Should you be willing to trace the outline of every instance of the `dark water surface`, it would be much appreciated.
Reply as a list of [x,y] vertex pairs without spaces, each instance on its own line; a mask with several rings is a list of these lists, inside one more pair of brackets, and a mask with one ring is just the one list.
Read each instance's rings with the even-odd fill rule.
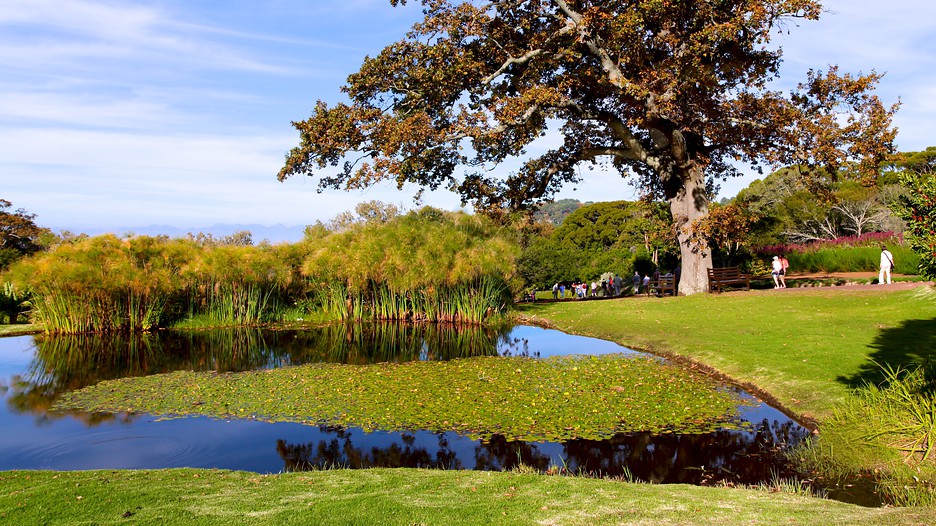
[[416,360],[444,360],[470,356],[501,355],[539,357],[578,354],[634,353],[613,343],[534,327],[516,327],[500,333],[488,329],[382,326],[334,327],[318,330],[288,331],[239,330],[161,333],[124,340],[100,335],[73,337],[28,336],[0,338],[0,392],[5,402],[0,414],[0,470],[19,469],[79,470],[94,469],[148,469],[178,467],[219,468],[271,473],[317,467],[431,467],[449,469],[503,470],[521,463],[542,470],[564,470],[631,477],[651,482],[704,484],[722,481],[751,484],[790,474],[781,450],[802,440],[809,432],[780,412],[760,402],[739,408],[738,419],[751,423],[748,431],[725,430],[704,434],[626,434],[604,441],[576,440],[565,442],[510,442],[497,437],[485,443],[450,432],[364,432],[359,429],[195,417],[164,420],[141,414],[99,414],[49,411],[52,402],[63,393],[107,379],[180,370],[236,371],[317,362],[363,363]]

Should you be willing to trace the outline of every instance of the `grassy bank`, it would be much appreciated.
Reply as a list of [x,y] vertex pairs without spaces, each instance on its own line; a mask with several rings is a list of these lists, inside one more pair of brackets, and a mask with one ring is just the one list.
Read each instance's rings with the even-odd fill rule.
[[936,292],[929,286],[906,290],[883,287],[859,287],[743,292],[675,298],[649,298],[585,303],[565,302],[523,307],[530,318],[567,331],[616,341],[637,348],[699,363],[775,400],[777,404],[821,429],[818,438],[798,454],[806,467],[827,483],[847,483],[857,477],[873,477],[886,502],[904,505],[933,504],[936,500],[936,466],[929,454],[936,436],[936,404],[930,390],[896,379],[892,372],[933,365],[936,352]]
[[547,324],[567,332],[615,341],[635,349],[690,359],[712,368],[742,384],[753,386],[771,395],[794,414],[821,421],[831,414],[832,407],[865,381],[880,381],[884,377],[877,364],[904,366],[936,360],[936,292],[930,287],[896,291],[885,288],[858,288],[838,287],[796,290],[736,292],[673,298],[631,298],[593,302],[563,302],[523,305],[520,312],[533,322]]
[[5,325],[0,325],[0,337],[7,336],[15,336],[31,334],[39,332],[42,330],[41,326],[34,324],[9,324]]
[[864,508],[835,502],[762,490],[630,484],[606,480],[513,473],[378,469],[362,471],[326,471],[263,476],[251,473],[201,470],[54,472],[0,472],[0,523],[25,525],[122,524],[148,525],[185,524],[234,526],[331,524],[352,525],[535,525],[552,524],[592,526],[632,524],[721,526],[725,524],[872,525],[908,525],[931,524],[935,517],[930,510],[903,508]]
[[[65,473],[0,473],[0,519],[13,518],[12,524],[73,524],[80,518],[90,523],[110,524],[132,520],[139,524],[167,523],[230,524],[495,524],[936,524],[936,512],[931,508],[867,509],[819,499],[755,490],[649,485],[515,473],[450,472],[378,469],[261,476],[254,474],[190,470]],[[522,315],[570,332],[617,341],[634,348],[688,358],[768,393],[793,412],[827,422],[836,404],[851,397],[853,387],[885,379],[877,363],[901,368],[933,360],[936,349],[936,294],[932,289],[842,288],[742,292],[674,298],[626,298],[617,300],[539,304],[522,306]]]

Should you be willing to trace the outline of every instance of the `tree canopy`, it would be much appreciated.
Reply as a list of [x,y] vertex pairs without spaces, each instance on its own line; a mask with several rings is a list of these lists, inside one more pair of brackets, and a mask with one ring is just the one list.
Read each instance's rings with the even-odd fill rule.
[[659,268],[671,270],[676,266],[674,254],[677,250],[669,212],[661,203],[614,201],[584,205],[568,216],[562,225],[548,235],[535,238],[524,250],[519,261],[519,271],[528,284],[541,286],[578,280],[593,280],[604,273],[609,272],[627,276],[637,270],[646,275]]
[[936,279],[936,147],[928,147],[925,151],[900,153],[891,158],[891,168],[899,172],[900,183],[909,191],[899,197],[892,207],[908,224],[906,235],[911,247],[920,257],[919,269],[923,275],[931,279]]
[[[682,293],[706,291],[710,255],[691,241],[691,222],[706,215],[712,188],[720,178],[740,174],[734,163],[820,165],[831,172],[849,164],[858,173],[871,173],[892,147],[891,116],[896,107],[887,108],[871,92],[881,75],[840,74],[837,68],[809,71],[804,82],[790,94],[770,90],[769,83],[777,77],[782,53],[767,46],[772,34],[796,19],[818,20],[822,6],[816,0],[489,0],[485,1],[421,0],[425,16],[405,37],[364,62],[343,88],[351,103],[317,103],[311,117],[295,124],[301,143],[288,154],[279,179],[299,174],[317,177],[320,188],[363,188],[383,180],[454,190],[481,211],[495,213],[530,209],[554,195],[563,185],[580,181],[583,167],[610,169],[632,176],[645,191],[667,198],[678,230],[683,262]],[[558,132],[559,144],[539,155],[537,141],[549,131]],[[492,169],[516,157],[524,160],[519,169],[505,176]],[[390,0],[394,6],[407,0]]]

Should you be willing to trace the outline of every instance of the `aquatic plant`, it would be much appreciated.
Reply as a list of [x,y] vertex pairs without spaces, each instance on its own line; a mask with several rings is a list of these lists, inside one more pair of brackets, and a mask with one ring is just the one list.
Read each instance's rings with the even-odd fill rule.
[[39,254],[19,261],[11,267],[10,274],[17,286],[28,289],[32,295],[32,316],[49,332],[73,333],[99,331],[104,332],[149,330],[159,325],[171,296],[178,287],[178,269],[181,262],[160,248],[167,240],[147,237],[119,239],[111,234],[61,244],[53,251]]
[[479,323],[505,312],[510,302],[519,248],[509,232],[481,217],[461,213],[445,212],[428,207],[384,222],[352,224],[347,230],[319,238],[303,264],[302,270],[312,284],[312,303],[318,311],[334,319],[347,320],[371,319],[469,323]]
[[855,390],[853,395],[836,405],[832,417],[822,424],[820,435],[795,454],[806,467],[841,480],[870,476],[887,502],[902,505],[936,504],[936,465],[933,454],[936,449],[936,393],[933,389],[933,372],[931,367],[903,368],[885,364],[880,367],[884,379],[879,382],[868,382]]
[[104,382],[66,395],[59,402],[61,408],[81,408],[97,411],[135,411],[167,415],[202,414],[221,418],[246,417],[276,421],[295,421],[309,424],[359,427],[365,430],[403,431],[407,430],[454,431],[465,436],[487,439],[497,435],[508,441],[562,441],[578,438],[600,440],[631,431],[700,433],[735,426],[739,401],[736,393],[720,388],[708,376],[673,365],[661,364],[657,359],[609,355],[539,359],[482,357],[445,361],[424,361],[354,365],[321,363],[271,370],[222,375],[180,371],[169,374]]
[[17,288],[12,282],[5,282],[0,289],[0,314],[5,315],[9,324],[17,324],[19,315],[29,310],[31,293]]

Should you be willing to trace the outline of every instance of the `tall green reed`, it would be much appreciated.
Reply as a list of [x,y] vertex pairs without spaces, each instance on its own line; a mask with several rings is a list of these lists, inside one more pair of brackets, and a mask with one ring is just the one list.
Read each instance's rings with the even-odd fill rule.
[[490,277],[481,277],[470,282],[452,285],[418,287],[414,290],[396,290],[384,284],[372,283],[365,289],[354,289],[341,282],[335,282],[319,285],[311,308],[325,319],[345,321],[360,321],[367,320],[481,324],[505,315],[511,303],[510,288],[501,280]]
[[936,505],[936,399],[936,391],[932,366],[924,366],[908,369],[885,364],[881,367],[884,379],[878,383],[868,382],[835,407],[832,417],[821,426],[819,435],[795,454],[807,467],[843,481],[871,476],[875,481],[878,490],[888,503],[902,505]]
[[516,280],[516,259],[519,254],[519,247],[511,232],[478,216],[426,208],[377,224],[363,223],[315,240],[315,245],[303,264],[303,273],[318,284],[314,296],[320,312],[341,320],[375,319],[466,323],[482,323],[505,312],[513,295],[510,284]]
[[148,330],[158,326],[173,291],[175,278],[172,260],[153,247],[162,242],[149,238],[119,239],[111,235],[79,240],[61,245],[51,252],[43,253],[18,261],[10,270],[10,275],[22,286],[32,292],[32,317],[43,325],[46,331],[72,333],[97,331],[106,332]]

